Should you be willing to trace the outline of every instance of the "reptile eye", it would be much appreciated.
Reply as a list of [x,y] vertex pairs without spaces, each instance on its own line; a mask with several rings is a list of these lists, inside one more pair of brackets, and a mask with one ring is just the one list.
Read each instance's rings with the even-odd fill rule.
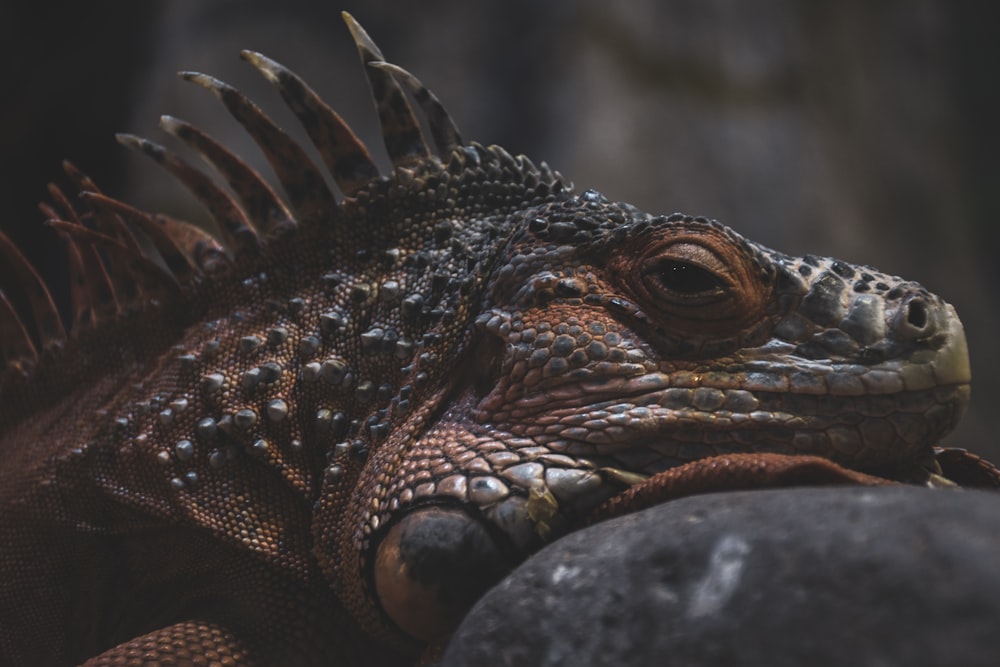
[[650,337],[671,336],[671,354],[675,353],[681,343],[690,344],[691,349],[709,350],[708,341],[734,341],[734,332],[750,331],[751,326],[766,320],[765,305],[772,292],[773,281],[762,280],[763,265],[753,248],[720,226],[696,220],[682,226],[668,221],[651,233],[640,234],[608,257],[608,269],[625,301],[608,300],[609,307],[637,328],[652,326],[648,333]]
[[716,255],[703,246],[691,243],[678,243],[668,247],[647,260],[643,264],[643,278],[651,292],[671,303],[683,306],[695,306],[713,303],[726,298],[728,294],[728,282],[723,276],[726,272],[726,267]]
[[673,260],[662,260],[657,268],[657,278],[663,288],[685,297],[691,296],[695,297],[715,293],[722,289],[721,283],[717,277],[709,271],[695,265]]

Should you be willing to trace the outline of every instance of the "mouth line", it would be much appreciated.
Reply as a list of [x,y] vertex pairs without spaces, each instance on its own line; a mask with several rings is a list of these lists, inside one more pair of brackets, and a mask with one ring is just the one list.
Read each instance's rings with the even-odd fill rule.
[[968,385],[972,380],[964,338],[947,347],[945,354],[940,349],[931,357],[898,359],[871,366],[847,362],[824,363],[807,359],[771,358],[753,355],[732,361],[740,366],[739,371],[721,365],[689,368],[666,368],[628,376],[591,374],[557,378],[541,384],[529,395],[516,400],[513,406],[524,408],[587,398],[590,402],[634,397],[674,388],[684,389],[731,390],[767,393],[848,396],[888,395],[933,390],[937,388]]
[[763,454],[793,456],[815,456],[858,470],[879,471],[882,476],[893,477],[892,471],[901,471],[911,476],[913,471],[919,468],[929,473],[939,472],[926,462],[932,461],[934,445],[940,440],[929,435],[917,442],[897,442],[882,446],[868,441],[859,433],[851,446],[822,429],[797,430],[791,438],[770,439],[765,435],[757,442],[742,442],[737,439],[726,442],[680,442],[667,437],[655,437],[651,435],[616,444],[613,448],[595,448],[593,453],[583,457],[587,468],[597,473],[608,483],[621,487],[631,486],[649,477],[702,459],[750,454]]
[[910,393],[906,396],[874,396],[828,402],[817,396],[794,397],[776,396],[787,400],[749,412],[701,411],[689,405],[677,408],[663,407],[654,395],[641,405],[617,403],[605,411],[596,406],[585,414],[573,410],[567,414],[549,413],[546,418],[563,427],[551,430],[549,442],[562,441],[556,452],[587,458],[606,457],[612,467],[641,471],[648,465],[663,467],[662,461],[684,462],[712,455],[753,452],[818,455],[845,463],[857,458],[875,461],[894,460],[937,445],[955,427],[968,400],[968,385],[963,384]]
[[[672,410],[682,414],[725,415],[748,415],[759,411],[784,413],[790,417],[830,416],[836,405],[846,405],[866,400],[874,402],[895,401],[904,407],[923,397],[940,397],[922,407],[930,407],[936,403],[947,403],[972,385],[967,381],[944,383],[913,389],[902,388],[896,391],[847,391],[848,387],[836,386],[837,391],[811,385],[802,391],[778,388],[764,388],[737,383],[702,383],[688,382],[669,385],[665,382],[658,382],[659,374],[648,375],[615,384],[615,388],[604,387],[602,392],[589,391],[579,384],[560,388],[558,392],[545,390],[513,402],[505,412],[516,421],[540,413],[551,417],[578,420],[581,408],[587,408],[586,414],[608,412],[614,414],[640,408]],[[788,403],[800,402],[798,409],[781,408],[781,399]],[[802,409],[806,401],[815,401],[818,409]],[[913,407],[896,411],[913,413]],[[890,410],[888,405],[878,408],[883,411]]]

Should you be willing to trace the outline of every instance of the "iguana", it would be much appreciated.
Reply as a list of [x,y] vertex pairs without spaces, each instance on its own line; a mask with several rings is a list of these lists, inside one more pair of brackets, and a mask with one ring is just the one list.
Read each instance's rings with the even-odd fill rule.
[[[934,447],[957,422],[968,400],[970,369],[962,326],[952,307],[917,284],[826,257],[792,257],[761,247],[709,218],[651,215],[588,190],[577,195],[559,173],[497,147],[464,142],[445,108],[414,76],[385,60],[359,24],[344,14],[369,78],[392,170],[385,175],[350,129],[297,75],[257,52],[241,55],[277,88],[312,140],[326,171],[240,91],[203,73],[182,75],[215,95],[262,149],[284,191],[284,200],[254,170],[202,130],[167,116],[161,127],[206,159],[229,188],[157,143],[124,134],[118,140],[155,160],[184,184],[213,216],[208,229],[140,210],[105,195],[77,168],[65,165],[79,201],[54,185],[44,211],[66,247],[72,306],[63,318],[38,273],[5,236],[0,250],[17,284],[0,293],[0,439],[5,462],[0,474],[0,654],[3,664],[411,664],[427,641],[441,641],[478,595],[539,546],[591,520],[686,492],[783,483],[942,480]],[[953,449],[939,453],[946,477],[995,485],[995,468]]]

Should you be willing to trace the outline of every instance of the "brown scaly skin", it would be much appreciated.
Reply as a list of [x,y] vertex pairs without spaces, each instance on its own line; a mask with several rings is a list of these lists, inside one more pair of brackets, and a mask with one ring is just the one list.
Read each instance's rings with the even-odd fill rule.
[[[968,398],[969,367],[962,328],[952,308],[917,284],[823,257],[791,258],[749,242],[716,222],[683,216],[653,217],[589,191],[574,196],[558,174],[499,148],[463,144],[447,113],[411,75],[390,65],[367,67],[394,172],[383,178],[348,128],[292,74],[257,53],[243,55],[275,84],[307,129],[344,198],[339,205],[306,155],[236,91],[202,74],[184,76],[215,93],[264,149],[289,199],[286,205],[248,167],[195,128],[165,117],[163,127],[203,154],[229,183],[236,199],[162,147],[130,136],[121,139],[172,171],[213,212],[214,234],[112,201],[71,166],[66,169],[85,202],[75,208],[57,187],[46,212],[67,244],[74,303],[67,334],[44,285],[3,236],[0,247],[24,290],[0,298],[0,435],[6,463],[0,470],[0,654],[3,663],[115,665],[200,658],[218,664],[411,664],[424,641],[443,638],[477,596],[537,547],[587,522],[687,493],[779,484],[940,480],[933,448],[956,423]],[[940,458],[965,481],[993,485],[1000,477],[988,463],[950,450]],[[427,115],[437,154],[424,141],[400,87],[406,87]],[[347,18],[365,62],[382,58],[365,34]]]

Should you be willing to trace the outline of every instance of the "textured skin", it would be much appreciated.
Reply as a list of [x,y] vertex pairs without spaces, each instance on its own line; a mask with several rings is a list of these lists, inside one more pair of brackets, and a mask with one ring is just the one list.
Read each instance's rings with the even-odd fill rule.
[[[797,468],[790,456],[821,457],[834,476],[862,484],[870,475],[920,481],[935,467],[932,448],[955,425],[968,399],[969,366],[962,327],[951,307],[915,283],[827,258],[792,258],[754,244],[714,221],[680,215],[653,217],[589,191],[575,196],[558,174],[495,147],[464,145],[443,109],[406,72],[387,66],[368,67],[394,172],[381,178],[361,145],[290,74],[259,54],[243,55],[281,90],[308,130],[344,197],[339,204],[305,154],[235,91],[202,74],[184,76],[215,93],[264,148],[289,198],[285,205],[248,168],[195,129],[169,117],[163,127],[205,154],[232,187],[235,199],[159,146],[132,137],[121,139],[173,171],[214,214],[217,238],[104,198],[84,176],[68,171],[86,200],[76,211],[56,189],[50,214],[68,245],[74,280],[74,314],[65,333],[45,290],[22,265],[22,296],[0,299],[4,371],[0,385],[0,437],[6,462],[0,471],[0,654],[4,663],[111,665],[192,660],[196,664],[408,664],[425,641],[443,637],[479,593],[540,545],[584,523],[594,508],[633,485],[656,491],[676,466],[710,457],[718,469]],[[438,155],[422,139],[397,81],[425,108]],[[358,26],[348,21],[365,61],[382,59]],[[697,474],[705,489],[726,488],[725,479]],[[16,266],[17,250],[0,247]]]

